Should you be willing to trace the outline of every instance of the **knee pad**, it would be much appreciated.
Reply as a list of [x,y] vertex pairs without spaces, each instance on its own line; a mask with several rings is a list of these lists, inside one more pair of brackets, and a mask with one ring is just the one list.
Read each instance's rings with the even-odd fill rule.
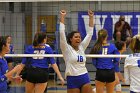
[[95,93],[96,93],[96,88],[94,88],[91,90]]
[[115,87],[116,91],[121,91],[121,84],[117,84]]

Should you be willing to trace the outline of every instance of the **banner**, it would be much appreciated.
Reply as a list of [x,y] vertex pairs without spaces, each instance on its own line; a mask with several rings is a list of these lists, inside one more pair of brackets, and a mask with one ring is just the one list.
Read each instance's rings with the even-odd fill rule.
[[[108,40],[112,40],[113,38],[114,29],[114,25],[119,19],[120,15],[124,15],[125,17],[125,21],[129,23],[132,29],[132,32],[133,36],[139,33],[140,31],[140,12],[94,12],[94,31],[92,40],[96,40],[98,31],[101,29],[106,29],[108,32],[108,36],[109,34]],[[82,38],[84,38],[86,34],[86,30],[88,30],[89,24],[89,17],[87,12],[79,12],[78,15],[78,31],[80,31]]]

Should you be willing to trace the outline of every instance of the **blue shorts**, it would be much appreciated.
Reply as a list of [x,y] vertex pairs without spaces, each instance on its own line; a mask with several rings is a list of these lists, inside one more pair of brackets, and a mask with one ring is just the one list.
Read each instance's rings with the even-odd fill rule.
[[1,91],[0,92],[1,93],[9,93],[5,90]]
[[87,73],[82,75],[76,76],[67,76],[67,89],[78,88],[80,89],[82,86],[88,83],[90,83],[90,79]]

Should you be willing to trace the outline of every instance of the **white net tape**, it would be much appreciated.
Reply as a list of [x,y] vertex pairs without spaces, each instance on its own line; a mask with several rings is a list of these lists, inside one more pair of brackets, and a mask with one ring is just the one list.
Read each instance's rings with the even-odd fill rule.
[[[63,55],[61,54],[44,54],[46,55],[38,54],[7,54],[4,56],[13,57],[63,57]],[[116,58],[120,58],[118,57],[124,58],[128,56],[129,55],[95,55],[87,54],[86,57],[96,58],[94,57],[98,58],[96,57],[101,58],[112,58],[110,57]]]
[[65,1],[140,1],[138,0],[0,0],[0,2],[59,2],[62,1],[60,2]]

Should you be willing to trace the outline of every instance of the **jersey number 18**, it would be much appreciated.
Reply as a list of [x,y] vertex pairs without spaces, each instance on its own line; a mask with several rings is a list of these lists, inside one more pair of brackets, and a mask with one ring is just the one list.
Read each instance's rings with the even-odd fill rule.
[[83,62],[83,56],[78,55],[78,59],[77,62]]

